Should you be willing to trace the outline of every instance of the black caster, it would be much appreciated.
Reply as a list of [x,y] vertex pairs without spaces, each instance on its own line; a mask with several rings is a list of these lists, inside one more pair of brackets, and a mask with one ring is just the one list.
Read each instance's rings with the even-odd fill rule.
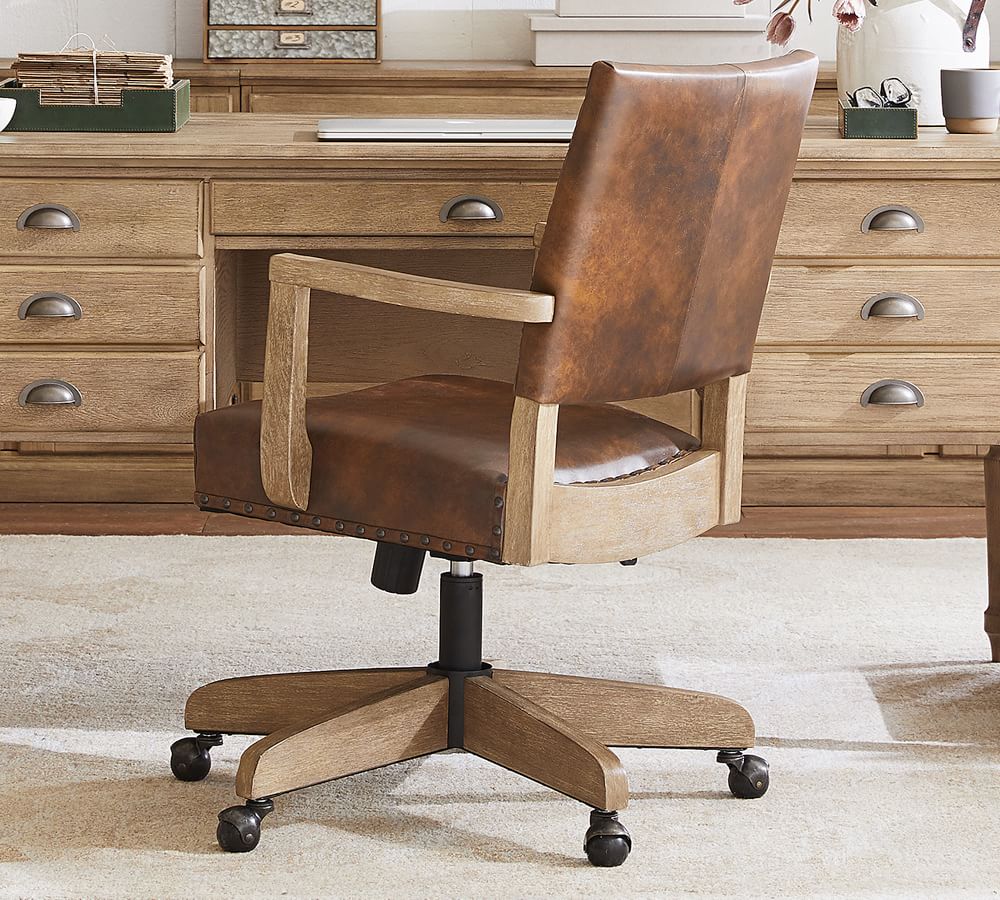
[[753,755],[746,755],[740,751],[731,751],[723,750],[718,753],[718,762],[725,764],[729,767],[728,785],[733,795],[742,799],[758,799],[767,792],[769,785],[769,765],[763,758]]
[[617,812],[611,812],[600,810],[592,810],[590,818],[590,826],[586,834],[584,848],[590,863],[597,867],[616,867],[622,865],[630,853],[632,842],[628,831],[619,821]]
[[217,828],[217,840],[220,847],[224,850],[232,853],[249,852],[255,849],[259,842],[262,819],[274,809],[273,801],[269,799],[249,800],[245,805],[229,807],[219,814],[219,824]]
[[171,745],[170,767],[175,777],[180,781],[193,782],[203,780],[208,774],[211,768],[210,749],[224,743],[220,734],[203,733],[193,737],[189,737],[178,740]]

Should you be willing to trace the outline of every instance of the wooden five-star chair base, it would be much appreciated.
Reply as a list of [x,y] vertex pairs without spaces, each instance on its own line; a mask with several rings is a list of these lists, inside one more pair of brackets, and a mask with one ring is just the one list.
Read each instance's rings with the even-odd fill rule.
[[[443,594],[441,659],[429,667],[348,670],[253,676],[214,682],[196,690],[187,701],[184,724],[198,735],[174,743],[171,764],[177,778],[195,782],[209,774],[211,747],[220,744],[223,734],[265,735],[243,753],[236,778],[236,793],[248,803],[222,811],[218,831],[220,845],[228,851],[251,851],[259,842],[261,818],[273,809],[273,796],[451,748],[461,748],[589,805],[594,809],[584,848],[596,865],[619,865],[629,853],[632,840],[616,816],[628,803],[627,777],[620,761],[608,746],[687,748],[719,751],[718,760],[730,767],[729,786],[736,796],[761,797],[769,785],[766,762],[743,753],[756,740],[751,716],[735,702],[713,694],[642,684],[493,668],[481,661],[481,609],[467,592],[456,606]],[[456,629],[447,624],[458,615],[465,618],[464,626]]]

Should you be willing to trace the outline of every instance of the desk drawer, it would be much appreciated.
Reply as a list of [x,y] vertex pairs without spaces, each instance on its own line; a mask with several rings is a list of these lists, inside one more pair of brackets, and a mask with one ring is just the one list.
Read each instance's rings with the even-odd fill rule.
[[[1000,354],[892,353],[793,353],[765,352],[755,355],[751,377],[747,417],[748,431],[810,432],[868,434],[936,432],[1000,432],[1000,407],[996,399],[1000,376]],[[878,405],[891,399],[890,392],[878,394],[866,408],[861,405],[861,397],[868,387],[890,379],[912,383],[924,397],[923,407]]]
[[0,342],[20,344],[198,344],[200,335],[199,318],[202,274],[198,268],[183,269],[170,267],[0,267]]
[[155,258],[188,258],[201,256],[199,203],[200,183],[191,181],[65,180],[27,180],[5,179],[0,182],[0,257],[55,257],[88,258],[142,257]]
[[758,346],[780,344],[874,346],[911,345],[1000,345],[1000,305],[997,301],[1000,268],[984,266],[809,267],[775,266],[758,335]]
[[[1000,256],[1000,185],[990,181],[814,181],[802,179],[793,183],[777,249],[777,257],[845,258],[858,257],[883,257],[968,258]],[[879,230],[902,221],[889,213],[873,223],[868,234],[861,230],[870,213],[888,206],[903,206],[923,220],[923,232]]]
[[[408,235],[461,234],[532,235],[537,224],[545,220],[554,192],[554,183],[415,182],[289,181],[214,181],[212,188],[212,231],[221,235]],[[446,203],[470,196],[486,202],[470,201],[451,210],[451,218],[441,222],[442,215],[447,216]]]
[[[130,433],[145,432],[160,434],[191,431],[198,408],[200,381],[200,360],[198,351],[172,353],[11,353],[0,356],[0,440],[10,440],[10,433]],[[45,401],[62,401],[62,405],[44,405]],[[48,385],[31,386],[41,381],[52,382]]]

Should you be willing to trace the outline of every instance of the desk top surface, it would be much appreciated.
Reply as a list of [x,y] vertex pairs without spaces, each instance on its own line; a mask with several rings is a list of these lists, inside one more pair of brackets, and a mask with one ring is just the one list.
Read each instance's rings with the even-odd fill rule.
[[[560,165],[567,145],[550,143],[318,142],[315,137],[317,119],[298,116],[245,114],[197,114],[176,134],[0,133],[0,168],[52,162],[76,166],[192,166],[242,168],[255,165],[280,164],[304,166],[335,165],[439,164],[492,161],[526,167]],[[990,164],[1000,172],[1000,135],[950,135],[943,129],[922,129],[918,141],[873,141],[840,139],[833,118],[815,117],[807,124],[800,154],[800,168],[817,169],[819,164],[908,165],[949,168],[961,163]]]

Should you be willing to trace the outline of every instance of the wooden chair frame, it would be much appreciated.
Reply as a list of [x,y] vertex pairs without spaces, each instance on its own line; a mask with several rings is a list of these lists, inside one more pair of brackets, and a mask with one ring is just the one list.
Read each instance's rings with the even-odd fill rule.
[[[701,449],[667,466],[614,481],[560,486],[554,483],[558,406],[516,396],[510,428],[510,458],[502,562],[527,566],[549,563],[598,563],[633,558],[671,547],[719,525],[740,521],[747,375],[741,375],[705,386],[702,400]],[[552,295],[432,279],[326,259],[279,253],[270,262],[271,287],[266,348],[261,431],[261,474],[265,492],[273,504],[305,511],[309,501],[312,449],[306,429],[308,330],[311,290],[318,290],[379,302],[446,313],[529,323],[545,323],[553,320],[556,300]]]
[[[730,769],[729,788],[738,797],[760,797],[768,789],[767,763],[742,751],[755,744],[752,717],[737,702],[712,694],[667,687],[525,671],[443,668],[434,663],[426,668],[368,669],[248,676],[206,684],[188,697],[185,725],[199,735],[172,744],[171,767],[179,779],[198,780],[208,773],[208,747],[218,745],[222,734],[241,733],[263,735],[241,755],[235,791],[249,803],[220,812],[218,838],[224,849],[241,852],[257,846],[261,818],[273,809],[273,796],[403,760],[459,747],[583,802],[593,809],[584,848],[594,864],[620,865],[632,844],[617,815],[628,804],[628,776],[609,745],[710,749]],[[505,537],[500,560],[515,564],[621,561],[662,549],[739,517],[746,375],[706,386],[702,399],[702,449],[668,465],[610,482],[568,485],[554,484],[559,406],[515,396],[511,419]],[[279,253],[270,263],[271,297],[267,335],[259,463],[265,492],[273,504],[304,511],[309,503],[312,450],[306,427],[309,310],[312,290],[447,313],[538,323],[552,322],[557,299],[550,295],[441,281],[318,258]],[[462,606],[481,612],[481,580],[478,593],[461,594]],[[450,647],[443,628],[438,660],[445,660]]]

